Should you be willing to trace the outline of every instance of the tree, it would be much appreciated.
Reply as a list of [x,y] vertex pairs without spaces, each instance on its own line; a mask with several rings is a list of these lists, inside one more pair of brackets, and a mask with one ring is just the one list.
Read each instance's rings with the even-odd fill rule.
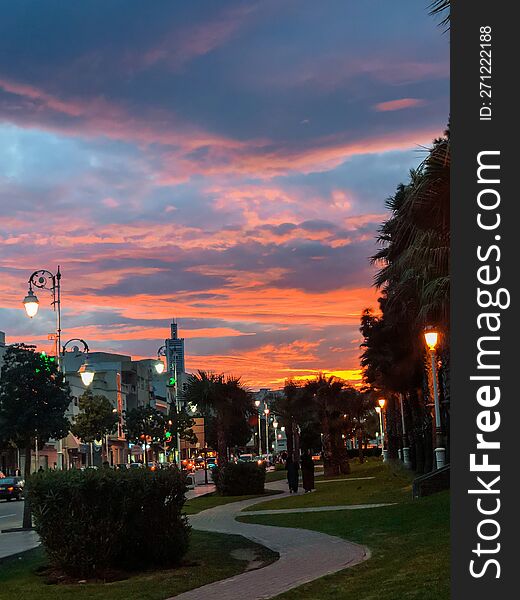
[[147,405],[138,407],[125,412],[125,423],[124,427],[128,441],[137,444],[143,444],[144,448],[144,457],[145,467],[148,463],[147,445],[156,443],[163,443],[168,424],[168,419],[165,414],[151,406]]
[[[399,425],[397,396],[401,395],[408,420],[411,426],[407,428],[415,448],[411,459],[419,472],[428,471],[432,466],[431,437],[431,413],[423,396],[429,394],[425,366],[425,350],[422,335],[425,325],[434,325],[443,332],[443,345],[439,350],[444,368],[441,378],[442,406],[449,407],[449,322],[450,306],[449,297],[450,281],[449,270],[450,248],[450,136],[448,130],[443,137],[435,140],[422,164],[410,173],[410,182],[398,186],[395,194],[386,201],[391,214],[380,228],[379,241],[382,247],[371,260],[380,267],[374,282],[381,291],[379,302],[381,314],[377,315],[368,310],[363,313],[360,328],[363,336],[361,364],[364,370],[364,380],[372,389],[388,398],[386,416],[392,428],[388,448],[390,457],[397,457],[397,432]],[[448,409],[443,420],[448,420]]]
[[361,391],[352,387],[348,387],[343,390],[344,406],[344,420],[345,436],[348,438],[355,438],[357,441],[359,462],[364,463],[363,443],[366,439],[369,428],[374,432],[377,421],[371,390],[367,389]]
[[[0,439],[22,449],[25,456],[24,477],[28,478],[30,474],[31,451],[38,443],[40,447],[50,439],[61,439],[67,435],[70,424],[65,414],[71,400],[70,389],[58,367],[55,358],[36,352],[35,347],[22,344],[16,344],[8,347],[4,357],[4,364],[1,371],[0,384]],[[24,505],[23,527],[30,528],[32,524],[29,503]]]
[[346,450],[343,442],[342,433],[344,422],[345,406],[344,381],[334,376],[327,376],[321,373],[313,380],[308,381],[303,388],[303,396],[313,404],[321,429],[324,469],[324,476],[350,473],[350,467]]
[[[197,406],[198,412],[207,419],[214,420],[216,441],[219,463],[223,466],[228,460],[228,449],[231,445],[232,433],[245,423],[249,427],[248,423],[250,416],[254,413],[251,393],[243,386],[239,377],[230,376],[204,371],[200,371],[189,376],[184,396],[187,403]],[[251,429],[249,429],[249,437],[251,434]]]
[[[73,434],[86,443],[91,443],[96,440],[103,440],[108,435],[116,431],[118,420],[118,415],[109,399],[103,395],[94,395],[88,390],[79,398],[79,405],[80,413],[76,418],[71,428]],[[105,460],[108,460],[108,448],[105,449],[106,455]]]
[[435,16],[440,16],[442,20],[441,19],[440,25],[446,27],[446,31],[449,30],[450,22],[450,16],[451,0],[432,0],[429,6],[430,10],[430,15]]

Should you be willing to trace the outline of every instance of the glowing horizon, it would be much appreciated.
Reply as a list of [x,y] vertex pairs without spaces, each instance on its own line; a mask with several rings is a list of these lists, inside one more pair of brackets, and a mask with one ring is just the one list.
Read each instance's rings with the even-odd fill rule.
[[[62,269],[63,338],[84,337],[92,349],[152,358],[169,333],[169,323],[174,315],[186,340],[186,367],[239,374],[250,387],[279,387],[286,378],[306,378],[323,371],[359,384],[359,319],[365,307],[377,308],[377,293],[372,287],[374,270],[367,259],[376,252],[377,229],[386,215],[385,200],[424,156],[424,148],[443,131],[449,110],[449,48],[423,6],[410,0],[397,7],[382,5],[376,21],[367,5],[332,1],[325,10],[312,0],[303,0],[297,8],[285,0],[245,3],[161,3],[145,14],[139,3],[93,1],[73,4],[64,12],[56,0],[45,4],[56,19],[46,19],[46,35],[42,37],[38,13],[13,3],[5,10],[20,26],[0,25],[0,192],[2,200],[1,231],[0,326],[11,342],[33,343],[49,351],[54,323],[48,292],[38,291],[40,310],[33,320],[26,319],[21,302],[27,291],[27,278],[35,269]],[[405,17],[408,36],[396,36]]]

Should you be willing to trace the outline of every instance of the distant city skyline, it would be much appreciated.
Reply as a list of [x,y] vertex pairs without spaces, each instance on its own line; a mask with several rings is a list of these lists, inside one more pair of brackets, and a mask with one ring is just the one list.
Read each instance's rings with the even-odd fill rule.
[[134,0],[30,3],[1,1],[3,18],[0,24],[0,326],[9,341],[23,341],[51,351],[54,320],[48,294],[41,292],[39,315],[29,321],[22,307],[29,275],[36,269],[62,270],[63,339],[84,337],[93,351],[120,352],[138,358],[154,357],[167,336],[172,314],[178,318],[186,344],[186,370],[204,369],[241,375],[251,388],[279,388],[287,377],[304,378],[323,370],[353,380],[359,379],[359,318],[364,307],[378,307],[368,257],[375,253],[377,229],[386,215],[385,200],[424,157],[424,148],[444,130],[449,112],[449,43],[424,3],[411,0],[394,3],[335,0],[327,2],[280,0],[181,3],[159,0],[148,6]]

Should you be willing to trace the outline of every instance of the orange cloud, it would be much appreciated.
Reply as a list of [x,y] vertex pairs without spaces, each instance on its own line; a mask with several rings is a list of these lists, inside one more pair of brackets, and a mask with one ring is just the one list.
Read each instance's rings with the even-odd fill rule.
[[423,100],[411,98],[405,98],[389,101],[379,103],[374,106],[374,110],[381,112],[385,112],[394,111],[420,106],[424,104]]

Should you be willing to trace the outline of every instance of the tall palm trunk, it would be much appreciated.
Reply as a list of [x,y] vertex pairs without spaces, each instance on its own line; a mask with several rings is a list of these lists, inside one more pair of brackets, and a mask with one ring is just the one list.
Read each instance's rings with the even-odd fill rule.
[[332,476],[340,474],[340,470],[337,458],[331,433],[329,420],[326,414],[322,419],[322,429],[323,435],[322,440],[323,450],[324,476]]
[[228,463],[227,442],[225,429],[222,417],[218,416],[216,425],[217,433],[217,442],[218,460],[220,468],[221,467]]

